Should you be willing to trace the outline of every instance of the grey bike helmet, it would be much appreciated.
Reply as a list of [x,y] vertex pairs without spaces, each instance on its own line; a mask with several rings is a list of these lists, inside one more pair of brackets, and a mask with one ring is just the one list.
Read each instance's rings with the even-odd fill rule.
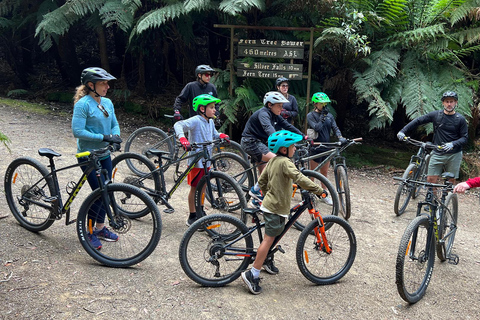
[[454,100],[458,101],[458,96],[456,92],[452,91],[447,91],[444,93],[443,94],[441,99],[442,103],[445,99],[450,97],[456,99]]
[[208,65],[198,65],[195,70],[195,76],[198,77],[198,74],[204,74],[208,72],[210,72],[214,73],[216,71],[213,68]]
[[288,103],[289,101],[284,97],[282,93],[275,91],[271,91],[266,93],[263,99],[263,104],[266,106],[268,102],[273,103],[271,104],[280,103]]
[[278,87],[282,84],[280,83],[287,82],[288,84],[289,79],[288,79],[284,77],[281,77],[277,79],[276,82],[276,87]]
[[102,68],[94,67],[90,67],[83,70],[81,76],[81,83],[85,85],[89,82],[95,83],[99,81],[104,81],[115,80],[116,78],[103,69]]

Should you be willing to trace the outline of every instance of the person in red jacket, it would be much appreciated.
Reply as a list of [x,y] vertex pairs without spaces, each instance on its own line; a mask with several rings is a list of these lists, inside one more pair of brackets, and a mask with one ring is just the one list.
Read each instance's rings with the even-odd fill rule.
[[477,178],[472,178],[467,180],[467,181],[460,183],[455,186],[454,191],[456,193],[463,193],[467,190],[471,188],[473,188],[480,187],[480,177],[475,177]]

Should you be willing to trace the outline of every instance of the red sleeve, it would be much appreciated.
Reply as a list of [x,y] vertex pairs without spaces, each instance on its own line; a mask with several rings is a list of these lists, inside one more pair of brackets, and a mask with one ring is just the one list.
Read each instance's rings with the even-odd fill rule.
[[473,188],[480,187],[480,177],[475,177],[477,178],[472,178],[466,181],[466,183],[471,187],[469,188]]

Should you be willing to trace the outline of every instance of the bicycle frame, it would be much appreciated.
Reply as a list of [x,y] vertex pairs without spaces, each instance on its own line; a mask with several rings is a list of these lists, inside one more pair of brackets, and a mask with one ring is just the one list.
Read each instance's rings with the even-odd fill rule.
[[[271,246],[267,255],[270,256],[278,251],[285,253],[278,243],[293,225],[303,212],[307,209],[309,214],[313,214],[319,223],[319,227],[315,228],[315,234],[317,239],[317,243],[324,246],[324,250],[328,253],[332,253],[325,235],[325,226],[322,217],[319,212],[314,210],[308,191],[302,190],[302,202],[290,209],[290,213],[295,212],[295,213],[287,222],[281,234],[275,237],[274,241]],[[254,209],[248,210],[247,208],[246,213],[252,215],[255,225],[249,229],[249,231],[237,239],[223,246],[223,249],[228,249],[232,252],[224,251],[225,255],[246,257],[250,257],[252,263],[257,253],[258,252],[247,253],[238,248],[231,247],[236,243],[242,239],[249,236],[257,231],[260,243],[263,241],[263,236],[261,228],[265,226],[264,222],[260,223],[260,219],[258,218],[257,213],[261,209]],[[214,228],[214,226],[210,227],[207,227],[207,233],[209,228]]]

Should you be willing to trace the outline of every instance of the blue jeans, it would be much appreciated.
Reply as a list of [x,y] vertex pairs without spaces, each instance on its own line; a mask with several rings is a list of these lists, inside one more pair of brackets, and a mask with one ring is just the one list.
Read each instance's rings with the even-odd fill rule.
[[[98,199],[90,209],[88,215],[88,219],[94,221],[98,223],[104,223],[105,219],[106,212],[103,206],[101,199]],[[92,190],[96,190],[99,186],[99,185],[95,170],[87,176],[87,180]],[[109,155],[107,158],[100,161],[102,168],[107,170],[109,178],[110,176],[111,178],[113,169],[112,165],[112,161]],[[79,158],[77,163],[82,163],[88,160],[85,158]],[[81,166],[82,171],[85,171],[86,166]],[[102,174],[101,178],[103,182],[105,182],[105,178]],[[93,209],[98,208],[98,211]]]

